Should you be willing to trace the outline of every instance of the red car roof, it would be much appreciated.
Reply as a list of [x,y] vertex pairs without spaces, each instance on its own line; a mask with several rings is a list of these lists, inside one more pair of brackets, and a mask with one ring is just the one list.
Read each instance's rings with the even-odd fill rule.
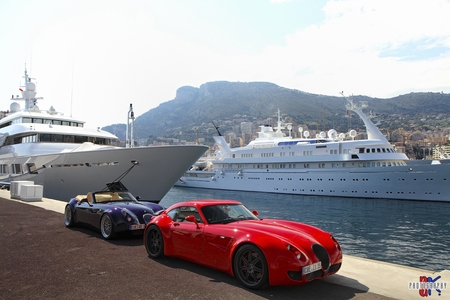
[[197,204],[201,206],[217,205],[224,204],[242,204],[241,202],[234,200],[214,199],[198,199],[196,200],[192,200],[180,202],[172,205],[173,206],[170,207],[175,206],[192,205]]

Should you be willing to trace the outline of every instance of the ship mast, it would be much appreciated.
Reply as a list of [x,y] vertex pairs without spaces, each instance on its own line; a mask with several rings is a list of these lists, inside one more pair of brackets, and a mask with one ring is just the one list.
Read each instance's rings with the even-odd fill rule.
[[35,97],[37,93],[36,90],[36,85],[30,80],[33,78],[28,77],[28,75],[26,67],[25,68],[24,75],[25,83],[20,89],[22,96],[21,98],[12,96],[11,100],[15,101],[18,100],[24,100],[25,102],[25,110],[28,111],[32,110],[39,109],[36,105],[37,104],[37,100],[39,100],[43,99],[42,97],[38,97],[38,98]]
[[[128,113],[127,119],[126,134],[126,148],[133,148],[134,146],[134,121],[135,119],[132,105],[130,102],[130,107]],[[131,121],[131,125],[130,127],[130,123]]]
[[346,98],[348,97],[345,97],[343,92],[340,92],[346,101],[346,106],[347,110],[350,110],[356,113],[361,119],[363,121],[367,131],[368,139],[377,139],[383,142],[388,143],[389,143],[385,137],[373,123],[361,110],[367,107],[367,103],[355,104],[352,97]]

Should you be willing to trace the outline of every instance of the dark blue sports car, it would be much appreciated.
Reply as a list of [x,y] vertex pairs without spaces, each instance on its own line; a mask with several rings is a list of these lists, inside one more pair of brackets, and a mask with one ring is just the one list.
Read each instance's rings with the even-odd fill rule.
[[79,195],[71,199],[65,208],[64,221],[66,228],[80,224],[100,231],[104,239],[111,239],[115,237],[117,233],[124,232],[131,232],[134,234],[142,234],[146,225],[156,213],[163,210],[165,208],[157,204],[149,201],[137,200],[120,182],[108,185],[108,191],[90,192],[85,195]]

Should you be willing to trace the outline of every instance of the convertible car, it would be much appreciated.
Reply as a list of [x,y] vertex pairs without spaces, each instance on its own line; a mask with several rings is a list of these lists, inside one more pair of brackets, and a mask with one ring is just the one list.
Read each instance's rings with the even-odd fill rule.
[[331,234],[315,227],[298,222],[274,219],[259,219],[256,211],[251,212],[242,203],[232,200],[192,200],[173,205],[153,218],[146,226],[143,239],[149,257],[156,259],[165,255],[177,257],[226,272],[236,277],[246,288],[255,289],[263,288],[269,285],[298,285],[336,273],[340,269],[342,261],[342,251],[339,243]]
[[90,192],[85,195],[79,195],[69,201],[65,208],[64,221],[66,227],[74,226],[78,224],[86,226],[100,231],[104,239],[114,239],[119,232],[131,232],[134,234],[143,234],[145,226],[157,212],[161,211],[165,208],[156,203],[136,199],[120,182],[107,184],[108,189],[103,191],[95,192]]

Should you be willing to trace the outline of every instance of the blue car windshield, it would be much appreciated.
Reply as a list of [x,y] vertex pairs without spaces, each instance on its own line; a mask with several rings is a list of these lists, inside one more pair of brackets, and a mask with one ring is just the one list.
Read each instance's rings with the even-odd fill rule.
[[137,201],[135,197],[132,194],[128,192],[98,192],[93,195],[95,202],[100,203],[106,202],[123,201]]
[[209,224],[223,223],[221,224],[227,223],[245,220],[257,220],[258,218],[249,210],[245,206],[241,204],[234,204],[230,205],[220,204],[221,205],[206,206],[201,209]]

